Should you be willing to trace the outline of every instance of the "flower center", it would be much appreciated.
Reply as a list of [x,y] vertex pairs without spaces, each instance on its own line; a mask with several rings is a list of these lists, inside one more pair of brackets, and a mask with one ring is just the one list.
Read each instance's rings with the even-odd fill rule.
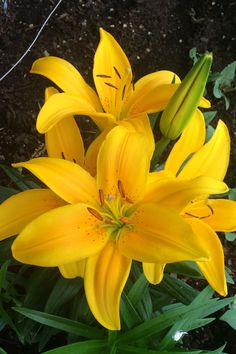
[[118,188],[119,194],[116,196],[110,195],[109,194],[105,200],[102,190],[99,190],[99,194],[101,206],[98,210],[88,207],[88,211],[99,220],[103,221],[101,227],[108,228],[111,234],[117,237],[122,228],[125,227],[132,228],[132,223],[130,219],[131,216],[134,211],[134,207],[132,203],[125,195],[123,185],[121,181],[118,181]]

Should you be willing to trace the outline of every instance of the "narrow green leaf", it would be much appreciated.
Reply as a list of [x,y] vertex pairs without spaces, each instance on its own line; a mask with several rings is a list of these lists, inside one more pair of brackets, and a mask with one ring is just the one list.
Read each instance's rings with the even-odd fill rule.
[[83,286],[82,279],[67,279],[60,277],[57,281],[48,299],[45,307],[44,310],[47,313],[55,313],[61,306],[69,301],[75,297]]
[[186,261],[184,262],[173,263],[171,264],[167,264],[165,268],[165,272],[170,273],[174,273],[182,275],[185,275],[193,277],[201,277],[201,274],[198,269],[194,262]]
[[198,293],[198,291],[194,289],[190,286],[181,280],[173,277],[167,274],[165,274],[164,278],[160,284],[158,286],[159,290],[161,290],[170,295],[177,300],[187,305],[191,303],[195,298]]
[[194,300],[193,299],[192,305],[196,304],[200,304],[200,305],[204,303],[206,301],[211,299],[214,293],[214,290],[209,286],[205,287],[197,296]]
[[62,317],[49,314],[42,312],[24,308],[17,307],[13,307],[13,311],[14,310],[23,315],[35,321],[48,326],[62,330],[67,332],[76,334],[80,336],[88,338],[99,339],[104,337],[104,330],[86,325],[85,324]]
[[5,262],[4,262],[1,267],[0,270],[0,294],[3,288],[4,289],[6,277],[8,267],[10,263],[10,260],[9,260]]
[[0,354],[8,354],[4,349],[0,348]]
[[228,323],[232,328],[236,330],[236,308],[233,308],[229,310],[224,313],[220,318],[222,320]]
[[188,319],[192,316],[197,316],[201,318],[205,317],[213,313],[226,306],[233,301],[231,297],[227,299],[220,300],[214,299],[210,300],[206,303],[201,304],[197,303],[186,306],[180,306],[176,309],[170,310],[162,314],[155,318],[149,320],[131,329],[125,333],[120,335],[121,336],[117,339],[117,343],[123,343],[123,344],[138,340],[141,338],[143,339],[149,337],[158,333],[169,327],[186,316]]
[[140,300],[141,302],[141,299],[145,290],[147,289],[149,284],[146,278],[143,273],[142,273],[127,294],[129,298],[133,305],[134,307]]
[[158,113],[152,113],[148,114],[150,123],[152,130],[154,130],[154,128],[158,119],[160,118],[161,112],[156,112]]
[[140,316],[133,305],[128,296],[123,292],[121,300],[121,307],[120,305],[121,316],[124,322],[128,328],[132,328],[135,325],[142,322],[142,320]]
[[101,354],[108,353],[107,341],[103,340],[90,340],[88,341],[87,341],[76,343],[71,344],[64,346],[42,353],[43,354]]
[[215,117],[217,113],[217,111],[208,111],[203,113],[205,119],[206,125],[209,125],[211,122]]
[[8,198],[13,195],[19,192],[18,190],[11,188],[3,186],[0,186],[0,203],[1,203]]

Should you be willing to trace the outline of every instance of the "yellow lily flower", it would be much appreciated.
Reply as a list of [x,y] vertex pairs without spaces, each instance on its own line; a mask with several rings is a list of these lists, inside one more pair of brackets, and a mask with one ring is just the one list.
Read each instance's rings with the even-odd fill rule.
[[[95,168],[94,163],[96,159],[99,148],[107,133],[113,127],[121,124],[126,121],[130,122],[132,118],[138,115],[145,117],[147,113],[162,111],[179,86],[180,80],[177,75],[170,71],[160,71],[152,73],[143,77],[134,84],[131,66],[128,59],[122,49],[112,35],[100,28],[100,34],[101,38],[94,57],[93,78],[97,93],[86,83],[76,68],[67,61],[57,57],[50,56],[36,60],[32,66],[31,73],[41,74],[54,82],[54,83],[65,92],[52,95],[43,106],[38,116],[37,123],[37,130],[41,133],[46,133],[61,120],[69,116],[78,115],[89,115],[102,132],[90,146],[85,158],[85,165],[87,169],[94,172]],[[211,104],[206,99],[202,98],[199,104],[202,107],[208,108]],[[145,125],[150,124],[145,121]],[[174,79],[175,84],[172,83]]]
[[[69,272],[69,276],[84,275],[85,290],[88,303],[96,319],[104,326],[112,330],[120,329],[119,306],[121,293],[128,277],[132,260],[149,263],[153,262],[161,264],[185,260],[205,261],[208,257],[205,242],[199,235],[193,233],[190,226],[179,214],[193,199],[206,194],[224,193],[228,188],[224,183],[207,177],[197,177],[190,181],[177,180],[166,173],[159,172],[149,173],[150,160],[149,145],[144,135],[119,126],[113,129],[107,136],[98,154],[97,178],[93,177],[79,165],[62,159],[48,158],[39,158],[16,164],[15,167],[25,167],[34,174],[68,205],[57,208],[43,214],[24,227],[13,243],[12,250],[14,257],[23,263],[49,267],[60,266],[62,271]],[[17,215],[18,211],[12,204],[11,212]],[[155,200],[153,203],[153,185],[156,191]],[[70,269],[65,268],[69,265]]]
[[[170,153],[165,165],[165,172],[170,171],[177,176],[177,180],[188,180],[201,176],[207,176],[222,181],[226,173],[229,161],[230,149],[230,140],[228,130],[224,123],[220,120],[211,139],[205,145],[205,123],[203,115],[198,111],[194,119],[184,131]],[[236,231],[236,202],[230,200],[220,199],[209,199],[208,195],[204,195],[199,198],[192,200],[181,212],[182,217],[189,223],[194,233],[199,235],[205,243],[206,247],[210,255],[210,259],[206,262],[197,261],[198,266],[209,283],[220,295],[227,296],[227,289],[224,266],[224,252],[220,241],[215,231]],[[160,282],[163,276],[164,264],[144,264],[144,272],[149,281],[156,284]]]

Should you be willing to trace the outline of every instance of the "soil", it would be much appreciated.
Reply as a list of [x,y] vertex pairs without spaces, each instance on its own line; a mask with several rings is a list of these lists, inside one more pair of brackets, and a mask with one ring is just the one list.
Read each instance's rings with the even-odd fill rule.
[[[35,59],[49,54],[66,59],[76,66],[88,83],[92,85],[92,69],[94,53],[99,40],[99,26],[112,33],[125,51],[130,60],[136,80],[144,75],[160,69],[172,70],[182,78],[192,66],[188,53],[192,47],[196,47],[200,53],[211,50],[214,55],[213,72],[220,71],[235,59],[236,43],[235,25],[236,21],[236,1],[230,0],[190,0],[186,1],[176,0],[74,0],[63,0],[45,27],[31,50],[14,70],[1,81],[0,92],[0,163],[8,164],[30,158],[43,143],[43,137],[35,131],[35,122],[39,109],[43,101],[45,87],[52,84],[44,78],[29,73],[30,67]],[[54,0],[1,0],[0,5],[0,76],[4,75],[21,56],[32,42],[46,18],[58,1]],[[231,94],[231,104],[229,110],[225,112],[223,103],[212,99],[213,109],[217,109],[229,128],[232,140],[232,157],[226,181],[231,187],[235,187],[236,141],[236,98]],[[217,339],[208,335],[208,349],[222,345],[227,337],[229,342],[226,352],[234,354],[236,350],[231,329],[227,327],[227,335]],[[235,243],[225,243],[227,262],[236,273]],[[87,119],[83,117],[80,124],[83,136],[92,128]],[[0,170],[0,185],[6,182],[4,174]],[[201,343],[197,342],[197,346],[201,348]],[[230,293],[235,293],[233,286]]]

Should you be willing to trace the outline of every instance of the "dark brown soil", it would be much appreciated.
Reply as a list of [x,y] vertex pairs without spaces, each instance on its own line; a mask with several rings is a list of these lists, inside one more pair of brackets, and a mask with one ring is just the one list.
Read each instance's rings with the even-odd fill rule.
[[[189,49],[196,46],[199,52],[212,51],[214,55],[213,71],[220,71],[228,64],[235,60],[236,46],[236,1],[182,0],[83,0],[63,0],[57,10],[47,24],[33,48],[16,68],[6,77],[1,81],[0,92],[0,163],[8,164],[30,158],[44,139],[35,130],[35,122],[39,109],[39,105],[43,103],[44,88],[52,83],[43,78],[28,73],[34,60],[48,54],[62,57],[75,65],[89,83],[93,86],[92,77],[93,56],[99,40],[99,26],[111,32],[119,42],[130,59],[136,79],[151,72],[161,69],[166,69],[174,71],[182,78],[190,68],[192,63],[188,55]],[[20,58],[32,41],[46,18],[57,2],[56,0],[1,0],[0,5],[0,77]],[[236,183],[235,167],[236,159],[236,145],[235,141],[236,127],[236,103],[235,96],[231,95],[231,106],[225,113],[223,104],[213,99],[213,108],[217,109],[229,128],[232,139],[232,158],[227,180],[231,187],[235,187]],[[226,247],[227,258],[236,270],[235,249],[236,243]],[[208,348],[214,348],[224,343],[224,337],[217,343],[214,337]],[[81,120],[82,133],[86,136],[86,131],[89,127],[85,119]],[[3,172],[0,170],[0,185],[4,182]],[[229,347],[228,352],[233,354],[236,350]]]

